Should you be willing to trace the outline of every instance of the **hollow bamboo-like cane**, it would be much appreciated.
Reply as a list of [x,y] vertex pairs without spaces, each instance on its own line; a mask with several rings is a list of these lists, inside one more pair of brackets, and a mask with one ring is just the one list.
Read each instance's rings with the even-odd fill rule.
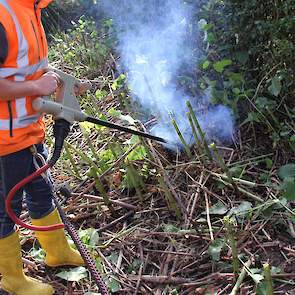
[[229,242],[231,249],[232,253],[233,265],[233,271],[237,280],[239,273],[239,261],[238,256],[237,241],[236,241],[234,225],[233,221],[227,216],[223,219],[227,234],[227,238]]
[[209,149],[208,146],[207,140],[206,140],[204,132],[203,132],[201,127],[196,116],[194,111],[193,110],[191,103],[188,101],[187,100],[186,104],[188,108],[194,123],[197,129],[202,140],[203,145],[206,153],[208,157],[211,161],[213,160]]
[[274,293],[273,286],[273,282],[272,278],[270,265],[267,263],[263,265],[263,267],[264,275],[266,283],[266,295],[273,295]]
[[174,120],[176,119],[172,119],[171,122],[173,125],[181,142],[183,145],[185,150],[188,157],[191,158],[192,156],[192,152],[191,154],[190,148],[184,138],[180,130],[176,121]]

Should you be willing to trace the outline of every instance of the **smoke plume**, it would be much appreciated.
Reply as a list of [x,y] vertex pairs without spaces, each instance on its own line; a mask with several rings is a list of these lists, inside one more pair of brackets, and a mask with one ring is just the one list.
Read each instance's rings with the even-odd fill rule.
[[[202,128],[209,139],[216,136],[221,140],[231,138],[233,131],[233,123],[230,110],[223,106],[209,106],[208,95],[204,94],[193,97],[178,84],[180,72],[185,69],[186,73],[190,73],[196,65],[194,58],[202,57],[201,51],[196,49],[196,44],[188,37],[192,24],[192,7],[182,0],[102,0],[102,9],[112,18],[118,41],[117,49],[120,56],[120,62],[127,75],[129,84],[133,97],[143,108],[149,114],[156,117],[157,123],[151,128],[150,132],[166,139],[171,143],[170,148],[174,145],[179,146],[179,138],[170,122],[172,117],[176,120],[186,140],[190,145],[194,142],[190,125],[186,115],[187,110],[185,102],[190,100],[195,109]],[[199,37],[196,32],[195,41]]]

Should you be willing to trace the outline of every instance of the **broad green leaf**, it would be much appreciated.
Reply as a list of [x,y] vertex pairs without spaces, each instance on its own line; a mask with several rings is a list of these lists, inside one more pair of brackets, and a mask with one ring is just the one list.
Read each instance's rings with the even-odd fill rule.
[[79,232],[79,236],[83,243],[89,246],[93,247],[97,245],[98,244],[99,236],[95,228],[90,228],[85,230],[80,230]]
[[264,280],[258,284],[256,291],[256,295],[268,295],[267,290],[267,282]]
[[165,224],[164,228],[164,232],[176,233],[180,231],[180,229],[174,225],[170,224]]
[[119,118],[124,121],[125,121],[131,125],[135,125],[136,120],[134,119],[129,115],[120,115]]
[[230,66],[232,64],[232,60],[228,59],[224,59],[224,60],[219,61],[213,64],[213,66],[216,72],[217,71],[218,73],[222,73],[224,71],[225,67]]
[[289,178],[287,179],[291,179],[295,178],[295,164],[292,163],[290,164],[285,165],[280,168],[278,173],[279,177],[283,180]]
[[221,252],[223,248],[225,245],[225,241],[222,239],[216,239],[209,247],[208,252],[211,256],[213,261],[218,262],[220,259]]
[[96,125],[90,122],[80,122],[82,123],[78,123],[82,126],[83,129],[84,127],[85,131],[90,132],[88,131],[92,131],[90,130]]
[[251,203],[247,201],[243,201],[238,207],[235,207],[231,209],[228,215],[230,216],[237,215],[237,217],[242,217],[246,215],[252,208],[252,204]]
[[39,262],[43,262],[45,257],[45,251],[41,248],[37,249],[34,247],[33,247],[30,252],[30,254],[35,260]]
[[63,271],[58,273],[57,275],[58,277],[63,279],[67,281],[76,282],[78,282],[83,279],[87,277],[87,271],[85,267],[77,267],[67,271]]
[[248,62],[249,58],[249,53],[246,51],[240,51],[236,53],[236,58],[240,63],[245,64]]
[[98,89],[95,93],[95,97],[99,100],[100,100],[107,96],[108,93],[104,90],[102,90]]
[[273,79],[272,77],[271,84],[268,88],[269,93],[277,97],[281,92],[282,88],[282,84],[280,79],[278,78],[280,77],[275,76]]
[[113,117],[117,117],[115,118],[120,117],[122,116],[122,114],[120,110],[116,110],[116,109],[112,107],[112,109],[111,107],[108,111],[108,114]]
[[223,204],[223,203],[219,201],[211,207],[209,211],[210,214],[223,215],[227,213],[229,209],[228,208],[228,207]]
[[117,292],[121,290],[121,286],[119,282],[114,278],[108,278],[107,280],[106,278],[106,283],[111,292],[113,293]]
[[261,122],[260,117],[261,116],[257,113],[255,112],[251,112],[247,114],[249,115],[248,116],[246,120],[243,120],[245,121],[241,124],[243,125],[247,123],[252,123],[254,122],[259,123]]
[[208,69],[210,65],[210,61],[208,60],[206,60],[206,62],[205,60],[202,66],[202,67],[204,70]]
[[146,158],[147,154],[146,150],[144,146],[140,146],[138,147],[132,151],[131,151],[127,157],[127,158],[129,161],[144,160]]
[[291,201],[295,201],[295,182],[293,181],[287,181],[285,184],[285,191],[283,195],[287,200]]

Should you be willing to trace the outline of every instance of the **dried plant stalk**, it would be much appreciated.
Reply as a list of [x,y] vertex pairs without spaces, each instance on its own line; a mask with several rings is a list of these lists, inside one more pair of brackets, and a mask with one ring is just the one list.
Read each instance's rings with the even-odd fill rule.
[[99,191],[102,197],[105,204],[109,209],[112,214],[115,215],[115,211],[111,202],[106,192],[98,174],[96,173],[98,172],[94,170],[96,169],[91,168],[91,173],[94,178],[95,184],[96,189]]
[[223,158],[218,151],[216,146],[215,143],[211,143],[210,146],[210,148],[214,154],[216,159],[219,164],[221,168],[224,172],[228,178],[229,181],[232,185],[234,182],[232,176],[228,168],[225,163],[225,162]]
[[125,161],[126,165],[127,175],[129,178],[132,185],[135,189],[137,194],[138,195],[141,202],[145,201],[144,200],[142,190],[145,190],[145,186],[140,175],[139,174],[132,163],[127,158]]
[[65,150],[65,153],[69,160],[71,164],[74,174],[75,175],[79,178],[81,179],[81,175],[80,174],[76,163],[69,149],[69,145],[66,141],[64,146]]
[[181,210],[178,205],[174,198],[173,197],[168,187],[165,182],[164,178],[162,175],[158,175],[159,184],[160,186],[164,192],[165,197],[169,208],[175,212],[176,217],[180,220],[182,215]]

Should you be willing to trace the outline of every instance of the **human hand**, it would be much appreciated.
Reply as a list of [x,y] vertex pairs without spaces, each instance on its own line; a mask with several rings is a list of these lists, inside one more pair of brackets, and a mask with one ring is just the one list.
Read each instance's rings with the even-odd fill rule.
[[60,82],[60,78],[55,72],[49,71],[42,75],[39,79],[34,81],[35,86],[36,90],[36,95],[42,96],[46,96],[50,95],[54,93],[58,87]]

